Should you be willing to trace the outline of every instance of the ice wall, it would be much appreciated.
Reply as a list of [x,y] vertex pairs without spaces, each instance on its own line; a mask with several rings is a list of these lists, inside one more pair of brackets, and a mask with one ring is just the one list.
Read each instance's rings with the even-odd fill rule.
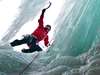
[[[81,0],[79,1],[76,0],[71,2],[73,4],[74,4],[70,12],[68,14],[68,10],[67,9],[71,7],[68,7],[67,6],[67,0],[64,7],[64,8],[61,12],[61,14],[58,19],[61,22],[57,24],[60,26],[58,27],[60,27],[58,31],[57,31],[58,33],[56,37],[57,39],[57,43],[55,48],[58,48],[60,52],[61,52],[61,51],[65,53],[66,56],[66,54],[71,55],[77,55],[88,50],[90,48],[94,41],[96,41],[96,38],[99,38],[99,34],[98,34],[100,29],[100,25],[99,25],[100,23],[99,18],[100,14],[97,12],[100,12],[99,6],[100,2],[97,0]],[[71,4],[69,5],[71,6]]]
[[[1,64],[3,70],[1,70],[1,74],[9,75],[13,74],[14,75],[20,75],[20,73],[22,71],[21,75],[99,75],[100,73],[100,48],[99,39],[100,21],[100,7],[99,9],[100,1],[98,0],[73,0],[75,1],[70,0],[66,0],[66,1],[60,14],[56,22],[54,23],[58,26],[55,27],[57,28],[56,31],[55,36],[56,34],[56,38],[53,45],[49,48],[48,52],[40,52],[38,56],[27,69],[23,70],[25,67],[25,65],[27,65],[31,62],[33,58],[30,56],[21,55],[19,53],[11,51],[11,52],[5,54],[7,55],[12,53],[13,54],[15,53],[15,55],[6,57],[4,58],[7,60],[5,61],[2,57],[3,57],[6,55],[0,55],[1,57],[0,61],[1,59],[3,62],[7,63],[6,61],[11,62],[9,64],[11,68],[11,69],[7,69],[9,68],[4,66],[6,65],[5,64]],[[14,60],[18,65],[15,64],[15,67],[10,64],[14,63],[13,61],[8,61],[10,59],[10,60],[17,59],[15,60]],[[23,61],[22,62],[22,58],[23,58],[30,61],[29,62]],[[22,70],[20,71],[17,69],[21,69]],[[19,65],[21,64],[21,68]],[[1,51],[4,52],[4,51],[5,50]],[[17,73],[14,72],[17,71]],[[21,60],[19,59],[20,58],[21,58]],[[12,50],[11,48],[10,50]],[[20,57],[18,56],[22,56]],[[12,67],[13,69],[12,71]],[[6,73],[5,71],[6,69]]]

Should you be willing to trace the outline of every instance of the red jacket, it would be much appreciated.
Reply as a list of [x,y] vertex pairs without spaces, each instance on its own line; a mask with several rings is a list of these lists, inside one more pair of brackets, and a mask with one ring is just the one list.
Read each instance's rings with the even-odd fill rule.
[[32,34],[34,36],[38,39],[38,42],[42,40],[44,40],[45,47],[46,46],[47,46],[49,42],[48,39],[48,35],[47,34],[48,32],[46,28],[45,29],[43,23],[44,25],[43,21],[44,15],[42,12],[42,16],[41,14],[39,21],[38,19],[39,26],[38,27]]

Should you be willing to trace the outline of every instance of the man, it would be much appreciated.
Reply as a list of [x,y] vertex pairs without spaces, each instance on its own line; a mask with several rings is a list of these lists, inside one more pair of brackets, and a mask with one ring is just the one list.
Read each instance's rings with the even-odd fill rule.
[[51,30],[51,26],[50,25],[46,25],[44,28],[43,17],[44,19],[44,14],[46,10],[47,9],[51,6],[51,2],[50,5],[46,8],[42,10],[42,13],[38,21],[39,25],[35,31],[30,35],[25,35],[23,39],[19,40],[17,39],[10,43],[12,45],[10,46],[14,46],[13,47],[18,45],[25,44],[26,43],[29,47],[29,49],[22,49],[22,52],[25,53],[31,53],[35,51],[42,51],[42,50],[39,45],[36,44],[38,43],[42,40],[44,40],[45,47],[46,45],[48,47],[50,45],[48,39],[49,38],[47,34],[49,34],[47,33]]

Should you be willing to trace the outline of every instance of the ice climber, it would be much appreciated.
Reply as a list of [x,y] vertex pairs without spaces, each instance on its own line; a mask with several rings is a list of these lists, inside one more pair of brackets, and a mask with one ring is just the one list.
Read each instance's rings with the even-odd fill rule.
[[27,44],[29,48],[30,49],[22,49],[22,52],[25,53],[31,53],[35,51],[42,51],[41,47],[37,44],[42,40],[44,40],[44,43],[47,48],[50,44],[48,40],[49,40],[49,39],[48,35],[47,35],[50,30],[51,30],[51,26],[50,25],[46,25],[44,28],[44,21],[43,23],[44,15],[44,14],[47,8],[48,9],[51,5],[51,1],[48,7],[43,9],[39,19],[38,22],[39,24],[37,28],[32,34],[26,35],[22,38],[24,39],[19,40],[17,39],[10,43],[12,47],[23,44]]

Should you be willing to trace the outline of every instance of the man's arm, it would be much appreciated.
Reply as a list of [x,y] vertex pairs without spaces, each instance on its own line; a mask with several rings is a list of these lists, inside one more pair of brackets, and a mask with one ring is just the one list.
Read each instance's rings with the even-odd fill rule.
[[40,17],[38,21],[39,22],[39,26],[42,27],[43,27],[43,22],[44,14],[46,10],[47,9],[43,9]]
[[40,17],[38,21],[39,22],[39,26],[42,27],[43,27],[43,20],[45,11],[51,6],[51,2],[48,3],[50,3],[48,7],[43,9]]
[[47,35],[44,40],[45,47],[46,45],[48,48],[49,43],[49,39],[48,35]]

